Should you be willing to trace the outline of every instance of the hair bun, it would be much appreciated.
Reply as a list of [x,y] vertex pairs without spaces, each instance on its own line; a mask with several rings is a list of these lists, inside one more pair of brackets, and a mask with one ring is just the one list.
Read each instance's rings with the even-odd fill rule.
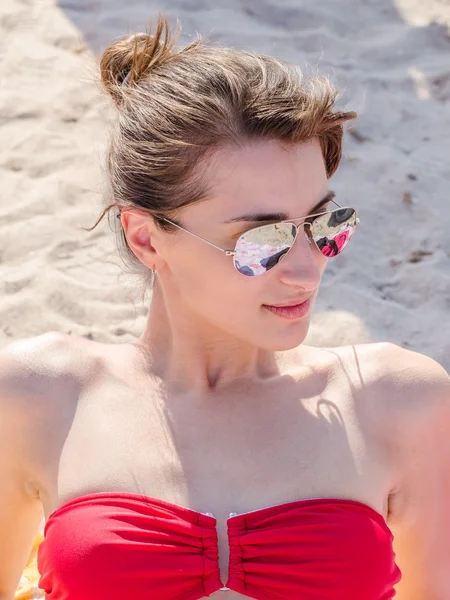
[[151,30],[151,24],[148,33],[138,33],[125,36],[106,48],[101,59],[100,66],[102,84],[112,97],[116,104],[120,105],[126,92],[123,85],[126,78],[126,85],[136,84],[156,68],[161,66],[176,56],[173,50],[179,31],[174,35],[171,34],[167,17],[159,17],[154,34]]

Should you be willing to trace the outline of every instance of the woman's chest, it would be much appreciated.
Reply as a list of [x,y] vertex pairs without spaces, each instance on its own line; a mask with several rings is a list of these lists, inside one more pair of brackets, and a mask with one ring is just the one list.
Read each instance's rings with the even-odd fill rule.
[[220,520],[231,512],[242,512],[302,497],[316,497],[322,494],[365,493],[368,500],[378,490],[383,490],[391,475],[388,455],[375,431],[348,396],[340,398],[338,390],[327,389],[324,394],[303,397],[300,389],[277,390],[258,397],[243,393],[229,398],[215,398],[199,402],[189,398],[165,399],[134,386],[120,386],[106,381],[93,389],[85,388],[76,402],[76,410],[66,412],[64,425],[58,425],[68,433],[48,441],[46,449],[48,482],[53,493],[51,506],[81,489],[127,489],[189,505],[195,509],[216,514]]
[[[94,389],[85,389],[78,400],[64,443],[52,445],[52,460],[48,461],[44,500],[46,515],[73,498],[93,492],[124,491],[162,500],[214,517],[219,577],[224,586],[228,579],[236,540],[229,528],[229,519],[234,515],[309,498],[349,498],[365,503],[382,514],[386,513],[387,498],[392,482],[392,474],[383,452],[372,433],[362,427],[348,399],[340,405],[338,397],[327,403],[322,395],[306,399],[292,393],[254,397],[243,394],[241,398],[217,399],[217,403],[190,402],[188,398],[163,403],[158,395],[145,397],[142,389],[111,385],[106,381]],[[233,590],[216,590],[211,596],[233,600],[248,597]]]

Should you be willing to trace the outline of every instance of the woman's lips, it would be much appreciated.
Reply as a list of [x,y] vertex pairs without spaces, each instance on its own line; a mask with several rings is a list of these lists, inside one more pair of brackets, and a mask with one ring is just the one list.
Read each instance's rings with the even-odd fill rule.
[[298,319],[303,317],[307,315],[309,311],[310,307],[310,300],[308,299],[300,304],[293,306],[276,307],[274,306],[264,305],[262,306],[274,314],[283,318],[290,319]]

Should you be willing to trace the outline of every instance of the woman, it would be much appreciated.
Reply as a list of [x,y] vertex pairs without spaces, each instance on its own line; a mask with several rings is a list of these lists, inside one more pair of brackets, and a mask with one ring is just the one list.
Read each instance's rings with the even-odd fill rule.
[[359,223],[355,208],[339,204],[328,184],[340,161],[343,124],[356,114],[334,110],[336,93],[327,79],[304,79],[298,68],[262,55],[208,46],[199,40],[178,51],[164,18],[159,19],[154,35],[141,34],[121,39],[106,50],[101,61],[102,81],[119,109],[108,158],[113,201],[102,214],[116,211],[127,254],[142,267],[144,289],[154,287],[146,329],[134,343],[108,345],[52,332],[9,345],[1,354],[1,396],[0,477],[7,485],[0,498],[0,598],[11,598],[43,512],[46,518],[45,537],[38,550],[39,584],[52,600],[144,599],[177,600],[257,598],[261,600],[387,600],[397,594],[403,600],[450,598],[449,561],[450,384],[445,370],[428,357],[385,343],[327,349],[304,346],[313,305],[327,261],[346,248]]

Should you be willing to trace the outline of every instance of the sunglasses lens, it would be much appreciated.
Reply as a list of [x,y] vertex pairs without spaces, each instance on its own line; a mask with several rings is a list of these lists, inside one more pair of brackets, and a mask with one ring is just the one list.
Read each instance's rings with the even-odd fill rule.
[[[262,275],[278,264],[291,248],[295,240],[297,230],[295,224],[283,222],[259,227],[246,232],[238,239],[235,249],[234,264],[239,273],[249,276]],[[350,240],[358,222],[355,208],[340,208],[315,218],[309,225],[311,237],[323,255],[330,257],[336,256],[343,250]]]
[[239,238],[236,244],[234,260],[235,266],[239,273],[249,276],[254,276],[264,274],[277,264],[290,249],[294,242],[296,235],[296,227],[291,223],[279,223],[259,227],[246,232]]
[[319,249],[326,257],[333,257],[340,253],[346,246],[354,233],[357,222],[357,218],[355,209],[349,208],[342,208],[330,212],[314,219],[310,226],[311,236]]

